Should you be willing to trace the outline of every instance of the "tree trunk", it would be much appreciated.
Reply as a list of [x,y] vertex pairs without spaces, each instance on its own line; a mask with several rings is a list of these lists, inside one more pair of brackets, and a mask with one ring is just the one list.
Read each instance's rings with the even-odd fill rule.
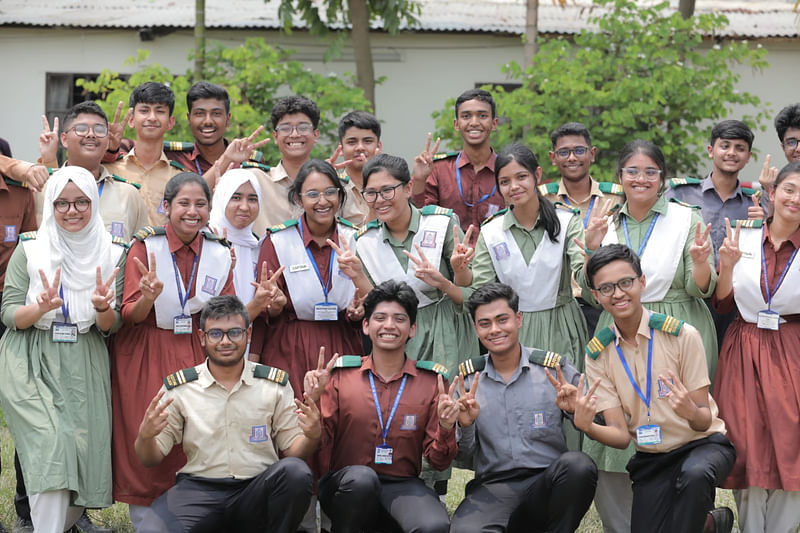
[[695,5],[695,0],[680,0],[679,5],[679,11],[684,19],[688,19],[694,15]]
[[526,22],[525,31],[524,54],[525,68],[532,66],[534,57],[538,50],[538,12],[539,0],[526,0]]
[[354,52],[357,76],[357,85],[363,89],[365,97],[369,100],[375,112],[375,83],[374,68],[370,44],[369,29],[369,14],[366,0],[348,0],[349,16],[351,24],[351,41]]
[[196,13],[194,33],[195,41],[195,45],[194,72],[193,76],[195,82],[201,81],[204,77],[205,55],[205,0],[195,0],[195,9]]

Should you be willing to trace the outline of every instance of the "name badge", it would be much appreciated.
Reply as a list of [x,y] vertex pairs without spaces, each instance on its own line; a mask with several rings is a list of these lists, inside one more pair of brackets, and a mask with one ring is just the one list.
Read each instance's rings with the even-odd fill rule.
[[754,252],[743,250],[741,251],[741,255],[743,258],[750,259],[754,258],[755,256]]
[[374,463],[376,464],[391,465],[393,462],[393,448],[385,445],[377,446],[375,450],[375,454]]
[[309,264],[297,264],[293,265],[289,265],[289,272],[291,273],[300,272],[304,271],[309,270],[310,266]]
[[17,229],[15,225],[4,225],[4,233],[3,242],[8,243],[17,242]]
[[173,334],[192,334],[192,321],[191,316],[183,315],[179,315],[174,317],[173,322]]
[[488,204],[487,209],[487,217],[491,216],[495,214],[500,210],[500,206],[493,204]]
[[645,425],[637,428],[636,433],[637,444],[641,446],[652,445],[656,445],[662,442],[660,425]]
[[436,248],[436,240],[437,232],[430,230],[426,230],[423,232],[423,236],[420,242],[420,247],[432,248]]
[[124,223],[122,222],[115,221],[111,223],[111,234],[119,238],[124,238]]
[[334,321],[338,320],[338,307],[335,303],[321,302],[314,305],[314,321]]
[[54,322],[52,326],[52,341],[58,343],[73,343],[77,342],[78,332],[77,325],[68,323],[58,322]]
[[780,323],[780,315],[776,312],[767,309],[758,312],[757,327],[760,329],[765,329],[769,330],[778,331]]

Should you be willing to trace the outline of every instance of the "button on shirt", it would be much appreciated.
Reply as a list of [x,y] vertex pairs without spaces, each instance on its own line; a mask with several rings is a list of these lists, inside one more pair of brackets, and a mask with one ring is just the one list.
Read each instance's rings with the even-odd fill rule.
[[[547,379],[545,368],[529,361],[530,349],[523,346],[518,368],[507,383],[494,367],[490,356],[485,356],[488,360],[480,376],[480,382],[476,398],[480,406],[480,413],[474,424],[465,428],[459,428],[459,455],[467,456],[474,455],[476,478],[521,468],[532,469],[546,468],[563,453],[568,451],[562,429],[562,412],[555,403],[556,390]],[[577,386],[579,377],[577,370],[567,362],[562,369],[566,379]],[[468,376],[465,383],[471,388],[475,376]]]
[[278,450],[285,451],[302,433],[298,421],[292,388],[253,375],[256,364],[247,360],[240,380],[230,391],[215,381],[206,363],[196,366],[198,379],[178,386],[166,392],[162,401],[173,398],[173,402],[168,408],[168,425],[156,438],[160,450],[165,456],[174,445],[181,443],[188,460],[180,473],[212,478],[231,478],[245,479],[254,477],[279,460]]
[[665,453],[697,439],[704,438],[715,432],[726,434],[724,422],[719,418],[718,408],[710,393],[708,399],[712,417],[711,425],[706,431],[698,432],[691,428],[688,421],[675,413],[665,395],[660,395],[658,391],[667,389],[658,385],[658,374],[668,376],[669,369],[679,378],[689,392],[694,391],[710,384],[702,339],[698,331],[691,325],[684,323],[678,337],[655,329],[653,333],[652,387],[649,419],[646,406],[633,387],[617,353],[616,346],[620,347],[633,376],[641,390],[646,396],[648,344],[650,338],[649,313],[645,308],[636,336],[637,344],[631,344],[618,336],[594,359],[586,357],[586,374],[590,383],[601,380],[596,392],[598,413],[611,408],[622,406],[631,436],[635,439],[636,428],[643,425],[654,424],[661,426],[662,444],[637,446],[637,450],[644,452]]

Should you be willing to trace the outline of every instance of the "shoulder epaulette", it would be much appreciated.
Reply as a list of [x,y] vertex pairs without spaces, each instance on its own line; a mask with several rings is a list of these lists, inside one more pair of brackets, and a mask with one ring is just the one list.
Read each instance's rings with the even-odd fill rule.
[[453,152],[438,153],[433,155],[433,161],[435,161],[453,157],[456,157],[459,153],[459,151],[451,151]]
[[20,242],[21,241],[35,240],[37,237],[37,232],[35,231],[28,231],[30,232],[25,232],[19,235]]
[[241,168],[256,168],[261,170],[265,172],[270,172],[271,168],[270,166],[265,164],[253,161],[245,161],[241,164]]
[[433,372],[441,375],[445,379],[449,379],[449,373],[447,368],[442,364],[427,360],[425,361],[419,360],[416,364],[416,368]]
[[192,152],[194,149],[194,143],[189,142],[171,141],[163,141],[163,149],[166,153],[166,151],[179,152]]
[[754,188],[741,187],[741,190],[744,195],[748,197],[751,197],[757,194],[758,194],[760,199],[760,190],[752,189]]
[[11,185],[23,188],[29,188],[28,184],[26,183],[11,179],[11,178],[4,177],[4,180],[7,185]]
[[225,246],[230,248],[231,246],[230,242],[221,235],[214,232],[209,229],[202,229],[201,232],[205,238],[212,241],[216,241]]
[[611,182],[598,182],[599,190],[605,194],[622,195],[624,192],[623,187],[619,184]]
[[609,344],[615,339],[615,334],[608,326],[596,333],[592,339],[590,340],[585,348],[585,353],[592,359],[596,359],[605,348]]
[[287,372],[278,368],[260,364],[256,364],[254,370],[254,377],[269,380],[284,386],[288,383],[289,377]]
[[481,226],[485,225],[496,218],[498,218],[504,215],[508,210],[508,208],[504,208],[486,218],[482,223],[481,221]]
[[742,189],[760,190],[764,190],[763,189],[761,185],[758,181],[739,181],[739,184]]
[[191,367],[176,372],[167,376],[163,380],[164,384],[167,390],[170,390],[176,387],[198,379],[198,373],[195,367]]
[[371,229],[376,229],[380,227],[380,223],[377,219],[373,219],[375,220],[370,221],[360,228],[356,234],[356,239],[360,238],[363,235]]
[[122,238],[116,236],[112,236],[112,243],[115,244],[122,246],[127,249],[128,247],[129,249],[129,242]]
[[362,364],[362,360],[361,356],[353,355],[345,355],[338,358],[334,364],[333,368],[360,368]]
[[649,324],[650,327],[675,336],[678,336],[683,325],[684,321],[671,316],[659,313],[651,313]]
[[187,171],[187,168],[182,164],[176,161],[170,159],[169,164],[172,166],[181,170],[186,171]]
[[469,359],[458,365],[458,370],[459,374],[463,377],[482,371],[485,367],[487,358],[484,356],[477,356]]
[[542,184],[538,186],[539,192],[543,195],[554,195],[558,193],[559,187],[559,182],[551,182]]
[[741,228],[748,228],[761,229],[763,226],[763,219],[747,219],[745,220],[731,220],[730,223],[732,228],[735,228],[737,224],[741,224]]
[[669,202],[672,202],[680,205],[686,207],[694,209],[701,209],[701,206],[690,204],[673,197],[669,199]]
[[699,185],[701,182],[701,180],[696,178],[685,177],[683,178],[673,178],[668,180],[668,186],[671,188],[675,188],[680,186],[689,185]]
[[56,167],[47,167],[47,171],[49,175],[51,175],[60,168]]
[[111,176],[113,180],[131,185],[137,189],[141,189],[142,185],[138,183],[128,180],[115,174],[111,174]]
[[529,362],[541,366],[549,368],[555,368],[558,366],[563,366],[565,362],[560,354],[551,351],[547,351],[539,349],[532,349],[529,358]]
[[337,217],[337,222],[343,225],[357,230],[358,226],[346,219],[341,217]]
[[166,229],[162,226],[144,226],[135,233],[133,237],[141,241],[143,241],[147,238],[151,236],[158,235],[166,235]]
[[580,210],[572,207],[559,201],[554,202],[555,209],[562,209],[570,212],[574,214],[580,214]]
[[351,180],[349,176],[345,173],[343,174],[339,174],[338,176],[341,182],[345,184],[349,183]]
[[440,206],[434,205],[425,205],[420,211],[421,215],[426,215],[424,216],[433,215],[442,215],[446,216],[451,217],[453,213],[453,209],[445,208]]
[[270,233],[275,233],[294,226],[298,225],[298,219],[289,219],[278,224],[270,227],[268,229]]
[[263,163],[266,161],[263,152],[256,150],[254,150],[251,154],[250,160],[257,163]]

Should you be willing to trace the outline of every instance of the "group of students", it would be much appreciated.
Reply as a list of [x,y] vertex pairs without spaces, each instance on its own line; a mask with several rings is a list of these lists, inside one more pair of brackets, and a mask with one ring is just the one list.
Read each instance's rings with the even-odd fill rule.
[[[39,165],[0,158],[4,273],[0,351],[0,405],[13,436],[36,531],[62,531],[88,509],[125,501],[137,531],[221,530],[317,531],[312,479],[330,531],[401,529],[405,531],[574,531],[593,499],[607,531],[729,531],[730,510],[712,510],[716,485],[734,489],[742,531],[790,531],[800,523],[800,470],[791,443],[800,409],[793,359],[798,340],[794,257],[800,244],[800,105],[786,107],[774,121],[789,164],[781,170],[764,165],[758,186],[738,180],[750,156],[754,134],[741,121],[723,121],[712,129],[708,151],[714,168],[704,180],[668,179],[665,155],[650,141],[634,140],[620,150],[615,184],[595,182],[589,174],[596,150],[584,125],[569,122],[553,131],[550,159],[561,175],[560,183],[541,184],[542,169],[531,149],[515,143],[495,153],[489,141],[498,121],[492,94],[475,88],[456,100],[454,126],[464,141],[460,151],[439,156],[430,136],[411,169],[402,158],[381,153],[380,123],[368,112],[351,112],[339,122],[340,147],[328,161],[310,159],[320,114],[314,102],[298,95],[280,99],[270,117],[282,162],[270,169],[259,154],[261,127],[246,138],[228,141],[229,101],[224,89],[201,81],[187,93],[188,119],[195,143],[163,143],[173,123],[174,93],[152,81],[133,90],[124,120],[121,103],[112,123],[95,103],[78,104],[65,118],[62,132],[45,120]],[[457,454],[477,471],[451,523],[436,497],[446,492],[447,469]],[[68,150],[65,165],[55,170],[58,141]],[[126,124],[136,130],[135,142],[124,138]]]

